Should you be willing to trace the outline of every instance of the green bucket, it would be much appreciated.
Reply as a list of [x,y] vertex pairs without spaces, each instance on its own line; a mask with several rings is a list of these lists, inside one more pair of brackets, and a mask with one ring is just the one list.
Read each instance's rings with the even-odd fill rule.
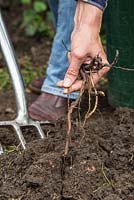
[[[107,46],[107,53],[109,62],[112,62],[114,58],[116,50],[118,49],[119,51],[119,59],[117,65],[118,66],[126,68],[134,69],[134,0],[124,1],[126,0],[109,0],[105,15],[106,28]],[[110,104],[114,107],[125,107],[134,108],[134,71],[127,71],[120,69],[112,69],[108,74],[109,83],[108,94],[108,99]]]

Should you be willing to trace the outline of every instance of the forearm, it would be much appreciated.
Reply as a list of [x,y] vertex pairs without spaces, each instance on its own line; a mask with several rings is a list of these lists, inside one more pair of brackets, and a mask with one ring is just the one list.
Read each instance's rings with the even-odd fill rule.
[[101,26],[102,18],[103,13],[102,10],[97,7],[90,4],[85,3],[84,1],[78,0],[76,11],[74,19],[74,21],[75,27],[74,25],[75,32],[77,29],[77,31],[84,25],[90,26],[90,29],[95,30],[93,31],[97,33],[95,34],[98,34],[100,30]]

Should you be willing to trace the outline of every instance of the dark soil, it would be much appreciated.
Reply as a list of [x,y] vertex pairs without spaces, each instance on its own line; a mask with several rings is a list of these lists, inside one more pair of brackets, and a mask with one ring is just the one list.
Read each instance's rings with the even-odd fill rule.
[[[125,108],[114,110],[110,108],[106,101],[106,98],[100,98],[100,104],[96,112],[88,121],[85,128],[85,136],[82,141],[83,131],[78,128],[76,114],[73,118],[72,139],[70,146],[68,157],[64,159],[65,137],[67,128],[66,125],[66,119],[61,120],[54,125],[44,125],[43,129],[46,135],[45,140],[38,139],[35,134],[35,130],[23,130],[24,134],[28,143],[26,152],[19,149],[17,149],[10,153],[8,152],[4,154],[0,157],[0,200],[7,200],[11,199],[18,200],[71,200],[134,200],[134,134],[134,110],[130,110]],[[9,119],[15,115],[15,107],[13,95],[10,91],[5,93],[1,93],[1,103],[0,107],[1,113],[1,119]],[[0,128],[0,140],[4,146],[8,149],[10,145],[17,145],[19,144],[15,135],[11,130]],[[32,101],[37,96],[30,94],[29,101]]]

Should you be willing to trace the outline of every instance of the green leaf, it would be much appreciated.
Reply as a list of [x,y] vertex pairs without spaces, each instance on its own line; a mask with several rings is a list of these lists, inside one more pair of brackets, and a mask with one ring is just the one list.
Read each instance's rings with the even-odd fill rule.
[[49,10],[47,13],[47,17],[48,21],[52,22],[53,20],[52,14]]
[[30,4],[31,2],[31,0],[21,0],[21,3],[24,4]]
[[40,33],[44,33],[42,32],[46,31],[47,28],[45,23],[44,22],[43,20],[41,23],[40,21],[39,28],[38,29]]
[[33,6],[35,11],[38,13],[42,12],[47,10],[47,7],[45,3],[40,1],[35,1]]
[[23,24],[25,25],[29,24],[33,21],[34,21],[36,13],[35,14],[35,10],[34,12],[31,8],[31,10],[28,10],[24,12],[23,17]]
[[42,32],[46,31],[46,25],[42,16],[38,15],[36,15],[36,18],[34,22],[35,22],[37,27],[38,27],[38,32],[42,33]]
[[37,30],[37,28],[36,24],[29,24],[29,25],[25,27],[25,31],[27,36],[34,36]]

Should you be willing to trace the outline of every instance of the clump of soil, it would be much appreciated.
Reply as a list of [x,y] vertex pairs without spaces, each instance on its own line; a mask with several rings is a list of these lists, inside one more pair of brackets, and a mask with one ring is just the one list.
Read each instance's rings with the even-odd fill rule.
[[[100,98],[100,104],[97,110],[91,118],[87,122],[85,128],[85,136],[82,141],[83,132],[78,128],[76,115],[73,117],[72,132],[71,130],[72,139],[69,150],[69,154],[66,158],[64,157],[65,139],[67,129],[66,124],[67,120],[65,119],[61,120],[54,125],[46,125],[43,127],[46,137],[44,140],[37,139],[34,130],[24,130],[24,134],[28,142],[27,149],[25,152],[20,149],[17,149],[10,153],[3,154],[0,158],[0,200],[7,200],[11,199],[20,200],[45,200],[105,200],[134,200],[134,136],[133,132],[134,120],[134,110],[124,108],[120,108],[115,110],[110,108],[106,101],[106,97]],[[7,129],[1,128],[0,135],[0,140],[7,148],[11,145],[18,144],[17,138],[15,141],[15,135],[11,130],[10,133]],[[7,107],[4,104],[6,96],[12,96],[11,92],[7,92],[1,95],[2,98],[0,108],[4,111],[3,107]],[[15,108],[13,98],[9,98],[13,109]],[[30,93],[30,101],[35,98]],[[6,118],[11,118],[10,114],[6,114]]]

